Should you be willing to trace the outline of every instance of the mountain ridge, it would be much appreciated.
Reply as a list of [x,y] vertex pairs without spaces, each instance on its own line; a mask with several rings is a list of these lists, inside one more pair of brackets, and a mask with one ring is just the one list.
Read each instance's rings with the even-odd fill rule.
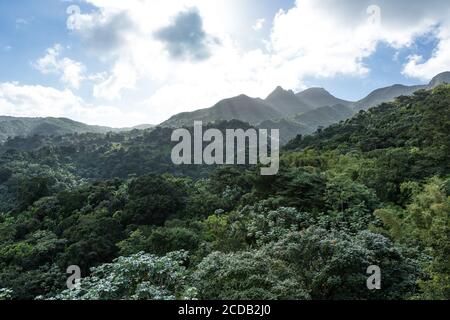
[[[326,127],[348,119],[361,110],[367,110],[382,103],[391,101],[400,96],[410,96],[416,91],[423,89],[431,89],[443,83],[450,83],[450,72],[444,72],[435,76],[428,84],[422,85],[409,86],[398,84],[374,90],[365,97],[357,101],[348,101],[336,97],[323,88],[313,87],[297,93],[290,90],[286,90],[279,86],[264,100],[257,98],[251,98],[244,95],[222,100],[212,107],[191,112],[186,112],[175,115],[159,125],[165,127],[177,127],[190,126],[196,120],[207,122],[212,122],[224,120],[230,120],[234,117],[238,120],[244,121],[261,128],[265,125],[269,129],[278,124],[282,136],[281,140],[285,142],[299,134],[303,135],[312,133],[321,127]],[[238,99],[243,96],[252,101],[256,115],[249,117],[245,105],[241,106]],[[232,109],[227,111],[227,106],[232,105]]]
[[[356,113],[362,110],[367,110],[382,103],[391,101],[400,96],[410,96],[417,90],[434,88],[442,83],[450,83],[450,72],[442,72],[431,79],[429,84],[409,86],[398,84],[374,90],[365,97],[355,102],[339,99],[323,88],[312,87],[297,93],[291,90],[286,90],[279,86],[264,99],[258,98],[253,98],[243,94],[234,97],[221,100],[212,107],[189,112],[178,113],[158,126],[173,128],[191,126],[194,121],[202,121],[206,123],[213,123],[219,121],[239,120],[260,128],[274,129],[277,125],[282,135],[281,139],[284,144],[296,136],[310,134],[322,127],[326,127],[352,117]],[[0,144],[10,137],[36,135],[60,135],[74,133],[102,133],[149,129],[156,126],[145,124],[127,128],[115,128],[103,126],[90,125],[65,118],[55,118],[49,117],[41,118],[0,116]]]
[[284,117],[290,117],[300,113],[308,112],[313,110],[315,106],[313,106],[299,98],[292,90],[284,90],[280,85],[264,100],[268,103],[275,109],[282,113]]
[[338,105],[338,104],[346,106],[350,106],[353,102],[337,98],[323,88],[316,87],[312,87],[298,93],[296,95],[298,98],[312,106],[316,109],[321,107],[328,106]]
[[0,116],[0,143],[4,142],[9,138],[13,138],[19,136],[48,135],[60,135],[78,133],[102,133],[126,131],[130,131],[136,129],[142,130],[154,127],[155,126],[146,124],[128,128],[116,128],[94,125],[90,125],[67,118],[47,117],[22,117]]
[[380,88],[373,91],[368,95],[364,98],[358,101],[353,104],[355,111],[366,110],[376,106],[384,102],[388,102],[393,100],[398,97],[403,95],[407,96],[411,95],[416,91],[424,89],[432,89],[442,84],[446,83],[450,83],[450,72],[443,72],[433,77],[429,84],[408,86],[400,84],[395,84],[391,86]]

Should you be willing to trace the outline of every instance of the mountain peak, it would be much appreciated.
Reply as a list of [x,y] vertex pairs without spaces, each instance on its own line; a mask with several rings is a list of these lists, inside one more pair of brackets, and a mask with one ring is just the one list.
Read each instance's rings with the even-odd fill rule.
[[321,87],[311,87],[299,93],[301,93],[308,94],[306,93],[314,94],[312,93],[319,94],[326,94],[330,95],[330,93],[328,91]]
[[285,96],[290,95],[295,95],[293,91],[291,90],[286,90],[280,86],[277,86],[275,90],[268,96],[266,100],[269,100],[273,98]]
[[430,82],[429,86],[431,87],[435,87],[441,84],[446,83],[450,83],[450,72],[446,71],[448,72],[443,72],[435,76]]
[[299,113],[303,113],[311,110],[312,108],[299,99],[292,90],[286,90],[279,86],[264,100],[269,104],[275,109],[282,113],[286,117],[292,116]]
[[284,91],[284,90],[281,86],[277,86],[275,90],[274,89],[275,92],[280,91]]
[[351,104],[351,102],[336,98],[333,95],[323,88],[319,87],[312,87],[296,94],[297,97],[302,101],[303,101],[309,105],[311,105],[314,109],[326,106],[332,106],[337,104],[341,104],[347,106]]

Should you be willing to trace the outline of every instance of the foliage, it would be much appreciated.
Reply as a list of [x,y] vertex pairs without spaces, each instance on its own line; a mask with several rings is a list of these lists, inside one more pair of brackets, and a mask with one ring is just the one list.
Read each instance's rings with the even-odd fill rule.
[[[315,135],[295,138],[281,153],[279,175],[262,177],[256,166],[174,166],[170,159],[170,128],[116,133],[19,137],[6,141],[0,148],[0,289],[0,299],[203,299],[450,299],[450,139],[450,85],[442,85],[430,91],[423,91],[360,113],[352,119],[319,131]],[[84,277],[78,290],[66,290],[66,268],[78,264]],[[382,273],[382,290],[367,290],[367,267],[378,264]],[[247,126],[237,121],[215,123],[220,128]]]
[[287,264],[280,260],[274,258],[268,257],[266,252],[262,251],[248,251],[244,252],[232,253],[227,254],[215,252],[206,257],[198,266],[197,270],[193,275],[193,281],[197,286],[202,299],[208,299],[237,300],[284,299],[307,299],[308,295],[303,288],[302,284],[297,280],[293,271]]
[[186,252],[181,251],[170,253],[162,257],[158,257],[148,254],[142,252],[128,257],[121,257],[108,264],[104,264],[98,267],[93,268],[90,276],[82,279],[74,288],[65,290],[54,298],[60,300],[160,300],[189,299],[195,298],[196,292],[195,288],[188,287],[185,282],[186,272],[186,268],[182,266],[186,258]]
[[428,274],[428,277],[420,281],[420,285],[422,292],[419,297],[427,299],[443,299],[448,300],[450,296],[450,191],[445,190],[449,180],[445,181],[437,178],[433,178],[426,183],[422,190],[414,192],[412,196],[411,203],[405,209],[399,208],[389,208],[380,210],[376,212],[385,225],[388,234],[398,241],[409,246],[419,246],[431,259],[425,261],[424,271]]
[[0,291],[0,301],[5,300],[9,300],[11,298],[12,294],[12,290],[3,288],[1,288]]

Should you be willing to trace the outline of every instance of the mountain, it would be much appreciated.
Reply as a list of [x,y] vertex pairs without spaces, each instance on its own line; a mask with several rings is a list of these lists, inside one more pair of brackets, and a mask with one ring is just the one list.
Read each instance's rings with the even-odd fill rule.
[[111,131],[115,132],[122,131],[142,130],[152,129],[156,127],[155,125],[149,124],[140,124],[142,125],[132,126],[134,127],[116,128],[111,128]]
[[439,74],[432,79],[429,84],[429,88],[433,88],[437,86],[445,83],[449,84],[450,82],[450,72],[444,72]]
[[[294,141],[281,152],[280,170],[276,176],[261,176],[257,167],[223,166],[212,172],[214,166],[175,166],[171,160],[171,128],[121,133],[18,138],[7,140],[8,148],[0,146],[0,291],[6,299],[22,300],[41,299],[128,299],[137,292],[143,298],[178,297],[192,288],[192,297],[200,299],[277,299],[348,300],[353,299],[370,300],[447,299],[449,235],[450,142],[450,85],[420,92],[360,113],[350,120]],[[82,290],[65,290],[61,276],[71,261],[92,272]],[[361,284],[367,265],[383,262],[383,283],[389,284],[382,290],[361,290]],[[178,275],[169,284],[160,280],[167,275]],[[234,122],[235,127],[245,128],[245,124]],[[181,287],[175,293],[172,282]],[[155,294],[155,284],[161,287]]]
[[424,85],[408,86],[398,84],[391,86],[375,90],[363,99],[357,102],[353,105],[356,111],[362,110],[366,110],[372,107],[374,107],[382,103],[392,101],[396,98],[400,96],[410,96],[416,91],[423,89],[431,89],[441,84],[450,83],[450,72],[444,72],[439,74],[432,79],[428,85]]
[[[428,85],[407,86],[398,84],[375,90],[366,97],[356,102],[347,101],[335,97],[323,88],[311,88],[295,94],[292,90],[285,90],[281,87],[277,87],[265,100],[258,98],[253,98],[243,95],[220,101],[211,108],[177,114],[160,125],[166,127],[173,127],[192,126],[194,121],[198,120],[209,123],[226,120],[239,120],[260,127],[264,126],[270,129],[280,128],[282,142],[287,142],[298,134],[305,135],[313,132],[320,127],[326,127],[352,117],[355,112],[369,109],[382,103],[391,101],[400,96],[410,96],[416,91],[422,89],[430,89],[444,83],[450,83],[450,72],[444,72],[434,77]],[[73,133],[100,133],[139,130],[154,128],[154,126],[146,124],[128,128],[113,128],[98,126],[93,126],[63,118],[20,118],[0,116],[0,144],[10,137],[36,135],[61,135]]]
[[408,86],[397,84],[395,85],[379,89],[372,92],[366,97],[359,101],[354,104],[354,108],[356,111],[363,110],[367,110],[380,104],[391,101],[400,96],[407,96],[412,95],[417,90],[429,88],[425,85],[412,86]]
[[342,105],[335,105],[333,106],[325,106],[303,114],[297,115],[293,120],[299,123],[305,124],[309,127],[314,131],[320,127],[327,127],[344,120],[350,118],[354,115],[354,111],[349,107]]
[[297,114],[304,113],[310,111],[314,109],[310,104],[306,103],[297,97],[292,90],[285,90],[281,87],[278,87],[264,100],[269,104],[275,109],[279,112],[283,114],[284,117],[290,117]]
[[[12,172],[24,172],[22,166],[29,167],[30,163],[41,165],[48,165],[52,163],[52,170],[69,168],[70,172],[86,179],[107,179],[116,177],[125,178],[131,175],[143,175],[153,173],[166,173],[181,174],[198,177],[203,176],[216,167],[207,165],[202,166],[192,165],[180,166],[173,163],[171,156],[172,148],[179,143],[171,141],[172,128],[162,127],[155,127],[154,130],[137,130],[110,132],[106,134],[100,133],[91,133],[45,136],[41,135],[31,136],[17,136],[6,141],[0,145],[0,214],[2,210],[1,194],[2,188],[2,165],[13,166],[11,159],[26,159],[28,163],[21,162]],[[237,120],[219,122],[204,125],[205,130],[211,128],[219,129],[225,135],[226,129],[251,129],[250,125]],[[192,135],[194,130],[191,125],[188,129]],[[49,153],[54,156],[53,160],[48,158]],[[52,161],[58,158],[58,166]]]
[[286,90],[278,86],[265,100],[250,98],[244,95],[229,99],[223,100],[211,108],[187,113],[178,114],[161,125],[170,127],[191,126],[196,119],[205,122],[212,122],[222,120],[230,120],[234,119],[247,122],[260,128],[280,130],[281,143],[285,144],[298,135],[308,135],[313,133],[319,128],[325,128],[353,117],[359,110],[367,110],[383,103],[393,101],[400,96],[411,96],[415,92],[422,89],[432,89],[443,83],[450,83],[450,72],[444,72],[434,77],[427,85],[406,86],[398,84],[373,91],[366,97],[356,102],[347,101],[336,97],[323,88],[310,88],[296,94],[291,90]]
[[280,129],[280,141],[281,145],[285,145],[294,138],[299,135],[303,136],[313,134],[318,128],[324,128],[348,119],[352,117],[355,113],[352,108],[342,105],[336,105],[332,106],[327,106],[318,108],[302,114],[299,114],[294,117],[278,120],[268,120],[261,123],[256,127],[263,129]]
[[289,141],[299,135],[304,135],[313,133],[316,129],[290,119],[282,119],[280,120],[267,120],[259,124],[257,127],[261,129],[280,129],[280,144],[283,145],[287,144]]
[[256,125],[262,122],[270,120],[276,122],[281,119],[287,119],[297,115],[307,113],[321,107],[337,104],[347,106],[351,104],[350,102],[336,98],[324,89],[314,88],[296,94],[291,90],[285,90],[281,87],[278,87],[264,100],[257,98],[253,98],[243,95],[221,101],[211,108],[198,110],[193,112],[187,112],[178,114],[161,124],[161,126],[172,127],[191,126],[194,121],[210,122],[235,119]]
[[258,98],[251,98],[245,95],[241,95],[236,97],[220,101],[213,107],[192,112],[186,112],[174,116],[160,125],[164,127],[175,127],[192,126],[194,121],[202,121],[205,123],[228,120],[238,120],[252,124],[257,124],[266,120],[283,118],[283,113],[278,111],[272,106],[267,103],[263,100]]
[[336,98],[323,88],[310,88],[306,90],[298,93],[296,95],[299,100],[315,109],[326,106],[342,105],[347,106],[351,106],[352,102]]
[[5,142],[9,137],[12,138],[19,136],[32,136],[36,135],[49,136],[55,136],[76,133],[100,133],[115,132],[150,129],[155,127],[154,125],[144,124],[133,127],[125,128],[114,128],[103,126],[89,125],[66,118],[54,118],[50,117],[44,118],[38,118],[18,117],[0,116],[0,143]]
[[376,150],[379,155],[386,156],[389,161],[381,163],[389,167],[396,163],[380,150],[391,149],[391,157],[399,157],[398,163],[404,163],[403,169],[408,168],[411,172],[411,177],[417,177],[430,174],[446,173],[450,172],[449,156],[450,152],[450,139],[448,133],[450,129],[450,85],[442,85],[430,90],[418,92],[411,96],[404,96],[393,101],[373,108],[365,112],[359,113],[346,122],[326,128],[310,136],[300,138],[290,142],[285,149],[300,150],[311,148],[319,150],[334,150],[338,149],[342,152],[351,152],[355,150],[373,155]]
[[74,133],[85,133],[89,132],[98,133],[104,133],[115,130],[111,128],[99,126],[93,126],[71,120],[64,118],[29,118],[0,116],[0,143],[5,141],[9,137],[40,135],[60,135]]

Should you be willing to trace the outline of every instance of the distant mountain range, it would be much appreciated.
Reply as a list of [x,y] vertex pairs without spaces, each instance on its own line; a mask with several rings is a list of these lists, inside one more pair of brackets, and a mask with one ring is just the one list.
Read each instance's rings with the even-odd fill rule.
[[265,99],[253,98],[243,95],[223,100],[210,108],[177,114],[160,125],[164,127],[190,127],[195,120],[207,123],[235,119],[247,122],[256,127],[270,129],[279,128],[282,142],[286,143],[299,134],[311,134],[321,127],[327,127],[331,125],[350,118],[361,110],[367,110],[384,102],[389,102],[400,96],[411,95],[416,91],[422,89],[431,89],[442,83],[450,83],[450,72],[444,72],[433,78],[429,84],[414,86],[395,85],[375,90],[366,97],[358,101],[347,101],[335,97],[323,88],[311,88],[298,93],[278,87]]
[[76,133],[101,133],[125,131],[130,131],[134,129],[145,129],[153,127],[152,125],[141,125],[136,127],[126,128],[113,128],[101,126],[97,126],[89,125],[66,118],[36,118],[14,117],[0,116],[0,143],[6,141],[8,137],[42,135],[46,136],[55,135],[60,135]]
[[[266,99],[254,98],[243,95],[223,100],[210,108],[177,114],[158,126],[171,128],[186,127],[191,127],[194,121],[202,121],[206,124],[228,120],[237,120],[246,122],[256,127],[268,129],[280,129],[281,141],[284,145],[299,134],[305,135],[313,133],[319,128],[328,126],[350,118],[361,110],[366,110],[382,103],[391,101],[399,96],[412,94],[416,91],[422,89],[431,89],[442,83],[450,83],[450,72],[445,72],[435,76],[428,85],[406,86],[397,84],[392,86],[375,90],[366,97],[356,102],[343,100],[335,97],[323,88],[311,88],[298,93],[278,87]],[[153,125],[141,125],[129,128],[114,128],[89,125],[64,118],[21,118],[0,116],[0,143],[4,142],[9,137],[37,135],[59,135],[75,133],[101,133],[127,131],[135,129],[146,129],[154,127]]]

